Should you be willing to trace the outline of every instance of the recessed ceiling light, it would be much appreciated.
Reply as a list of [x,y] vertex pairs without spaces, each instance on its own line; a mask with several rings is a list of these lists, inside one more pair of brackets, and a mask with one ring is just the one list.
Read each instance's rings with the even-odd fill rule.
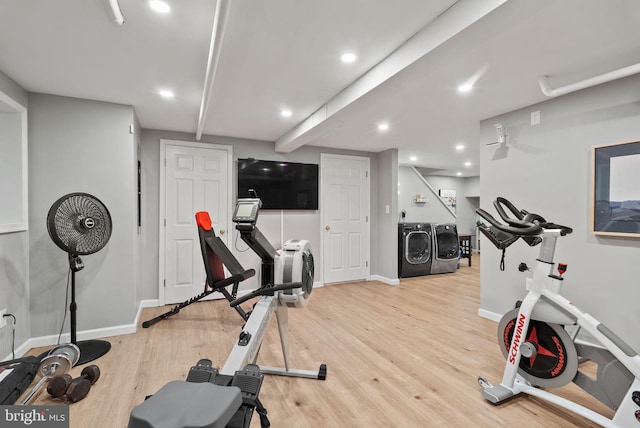
[[411,156],[410,159],[411,161],[415,161],[417,160],[417,156]]
[[290,117],[292,116],[292,112],[289,110],[285,109],[280,112],[281,116],[286,117]]
[[458,92],[465,93],[471,91],[477,82],[485,73],[488,69],[490,67],[486,64],[480,67],[474,74],[463,83],[458,86]]
[[458,87],[458,91],[464,93],[468,92],[473,88],[473,84],[471,83],[464,83]]
[[150,0],[149,2],[149,6],[155,11],[159,13],[166,13],[170,12],[170,7],[166,2],[159,0]]
[[389,127],[388,123],[380,123],[378,126],[378,130],[381,131],[386,131],[390,128]]
[[164,90],[160,90],[159,93],[163,98],[174,98],[174,94],[173,92],[169,90],[163,89]]
[[461,151],[464,150],[465,147],[464,144],[457,144],[455,147],[455,148],[457,151]]
[[457,172],[456,174],[457,176],[461,176],[463,174],[461,172]]
[[346,63],[351,63],[355,61],[357,57],[356,56],[355,54],[350,52],[347,52],[341,55],[341,60]]
[[472,163],[468,161],[464,163],[464,166],[468,167],[472,165]]

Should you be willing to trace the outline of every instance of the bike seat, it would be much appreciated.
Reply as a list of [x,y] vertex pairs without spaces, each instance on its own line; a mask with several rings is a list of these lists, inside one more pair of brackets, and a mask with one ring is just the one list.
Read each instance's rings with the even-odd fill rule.
[[128,428],[224,428],[242,404],[242,396],[240,388],[232,386],[221,386],[206,382],[198,383],[182,381],[172,381],[163,386],[158,392],[142,403],[134,408],[130,417]]

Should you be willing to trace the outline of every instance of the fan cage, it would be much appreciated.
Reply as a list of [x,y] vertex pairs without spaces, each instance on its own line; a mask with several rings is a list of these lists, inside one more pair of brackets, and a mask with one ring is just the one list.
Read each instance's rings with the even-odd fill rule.
[[47,217],[47,226],[50,237],[59,248],[73,255],[85,255],[92,254],[102,249],[108,241],[112,232],[112,224],[109,212],[103,203],[95,197],[86,193],[71,193],[60,198],[52,205]]

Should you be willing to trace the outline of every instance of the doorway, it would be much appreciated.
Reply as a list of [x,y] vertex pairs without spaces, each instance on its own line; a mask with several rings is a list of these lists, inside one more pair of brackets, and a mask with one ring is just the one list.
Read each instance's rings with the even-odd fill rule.
[[323,283],[329,283],[368,279],[370,271],[369,261],[370,257],[370,158],[329,154],[321,154],[321,177],[322,225]]
[[161,140],[160,155],[160,172],[159,299],[161,305],[181,302],[203,292],[206,279],[195,220],[195,213],[199,211],[208,211],[211,217],[214,231],[227,245],[230,228],[230,218],[229,211],[231,194],[232,148],[228,146],[169,140]]

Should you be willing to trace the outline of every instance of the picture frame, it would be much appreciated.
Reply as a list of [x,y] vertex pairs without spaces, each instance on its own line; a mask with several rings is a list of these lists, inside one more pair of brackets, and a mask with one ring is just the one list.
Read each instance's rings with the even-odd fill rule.
[[591,225],[591,230],[595,235],[608,236],[635,237],[640,239],[640,140],[592,147],[592,174]]
[[452,190],[440,189],[438,193],[440,197],[451,212],[455,214],[456,212],[457,201],[456,198],[456,190]]

